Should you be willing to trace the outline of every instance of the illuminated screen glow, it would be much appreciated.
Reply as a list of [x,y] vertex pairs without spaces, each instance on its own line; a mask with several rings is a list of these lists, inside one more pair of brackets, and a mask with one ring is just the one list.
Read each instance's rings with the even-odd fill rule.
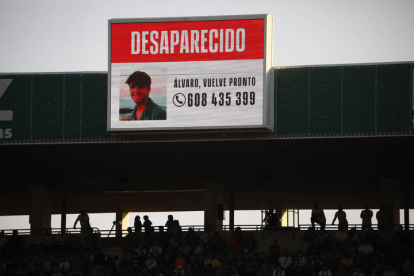
[[[265,47],[266,43],[265,18],[255,19],[169,22],[123,22],[110,21],[110,68],[109,103],[110,117],[108,123],[108,130],[161,130],[184,129],[262,128],[267,126],[265,105],[266,95],[266,68]],[[138,71],[143,73],[133,73]]]

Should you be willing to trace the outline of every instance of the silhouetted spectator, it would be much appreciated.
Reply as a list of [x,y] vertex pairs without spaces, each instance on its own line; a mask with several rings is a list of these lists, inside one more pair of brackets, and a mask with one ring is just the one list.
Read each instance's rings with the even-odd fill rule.
[[198,244],[199,237],[195,233],[193,228],[189,226],[188,231],[185,236],[184,239],[188,241],[188,243],[191,247],[193,250]]
[[85,250],[91,252],[95,251],[98,245],[98,236],[92,232],[92,229],[90,229],[90,231],[84,238],[84,243],[83,241],[84,249]]
[[254,270],[255,271],[259,271],[259,268],[260,270],[262,264],[260,260],[258,258],[257,254],[255,253],[254,252],[251,256],[251,258],[249,262],[249,266],[252,266]]
[[203,234],[200,235],[200,239],[202,239],[206,245],[207,244],[208,244],[212,235],[210,231],[208,226],[206,226],[205,225]]
[[7,268],[6,261],[4,259],[0,259],[0,274],[1,276],[5,275],[9,275],[9,272]]
[[0,233],[0,257],[1,257],[5,254],[7,245],[8,244],[8,240],[6,235],[5,234],[4,230],[3,229]]
[[167,229],[167,233],[171,235],[172,228],[174,220],[173,217],[173,215],[168,215],[168,218],[165,224],[165,226]]
[[272,276],[272,270],[271,272],[268,268],[268,265],[265,261],[262,265],[260,270],[259,271],[258,276]]
[[373,265],[372,264],[371,269],[369,276],[380,276],[380,274],[377,270],[377,268]]
[[394,239],[398,238],[402,241],[408,243],[409,241],[409,232],[404,230],[404,229],[403,225],[398,225],[398,229],[395,233],[394,235]]
[[82,209],[80,212],[80,214],[75,221],[73,228],[76,229],[77,222],[79,221],[81,226],[81,233],[89,233],[91,228],[88,214]]
[[362,254],[362,253],[358,251],[354,257],[353,264],[354,262],[354,271],[355,273],[355,269],[359,267],[360,268],[364,268],[367,263],[368,258]]
[[243,244],[242,243],[243,236],[242,235],[241,228],[239,227],[237,227],[232,233],[230,237],[229,244],[230,249],[235,253],[237,254],[238,253],[243,252],[244,248]]
[[78,254],[76,255],[76,259],[72,264],[72,268],[70,274],[69,272],[69,276],[76,275],[78,275],[83,276],[83,272],[85,268],[85,264],[82,259],[80,254]]
[[[355,242],[359,244],[363,241],[365,234],[363,231],[359,231],[355,228],[357,227],[352,227],[348,234],[349,234],[349,238],[353,240]],[[371,229],[370,227],[369,229]]]
[[42,234],[40,240],[40,252],[43,253],[48,254],[52,252],[53,244],[53,237],[50,233],[49,229],[44,229],[42,232]]
[[140,219],[140,216],[137,215],[134,220],[134,224],[135,232],[137,233],[141,233],[142,227],[143,225]]
[[217,255],[219,252],[219,247],[217,243],[215,238],[213,236],[210,240],[210,241],[207,246],[207,250],[209,254],[212,254]]
[[326,220],[326,218],[323,209],[321,208],[317,202],[314,203],[314,208],[312,209],[311,216],[311,221],[313,229],[315,229],[315,223],[317,223],[321,226],[321,230],[325,230]]
[[348,230],[348,222],[346,216],[346,212],[342,210],[344,209],[342,207],[338,207],[338,211],[335,214],[334,218],[332,222],[332,224],[333,226],[335,222],[338,217],[338,229],[342,228],[341,227],[345,230]]
[[276,269],[272,272],[272,276],[285,276],[285,272],[282,269],[281,265],[279,263],[277,266],[276,264]]
[[181,275],[184,276],[199,276],[200,274],[200,273],[197,268],[190,264],[188,264],[187,263],[186,268],[183,274]]
[[128,227],[127,230],[128,234],[124,237],[124,251],[127,253],[131,253],[134,251],[139,239],[138,239],[137,235],[133,232],[131,227]]
[[26,267],[25,276],[37,276],[38,274],[38,270],[33,261],[34,260],[29,260],[29,261]]
[[373,212],[369,209],[369,205],[367,202],[365,205],[365,209],[361,211],[360,218],[361,216],[362,222],[362,230],[367,230],[371,229],[372,225],[372,220],[371,220],[373,216]]
[[269,262],[273,263],[277,263],[280,256],[281,250],[281,248],[278,243],[278,241],[275,237],[275,239],[273,239],[272,243],[269,247],[268,252],[269,250]]
[[405,257],[405,260],[402,266],[402,271],[404,276],[411,276],[413,272],[413,267],[414,269],[413,263],[410,257],[406,256],[408,257]]
[[67,252],[68,248],[68,242],[67,237],[65,233],[65,232],[58,234],[55,239],[55,245],[56,251],[60,254],[64,254]]
[[342,266],[345,271],[349,273],[349,271],[350,273],[353,266],[353,260],[350,256],[349,254],[345,253],[340,262],[341,262]]
[[142,218],[144,218],[144,221],[143,226],[146,234],[148,234],[152,231],[150,229],[152,225],[152,222],[150,221],[148,216],[146,215]]
[[160,266],[162,271],[164,275],[170,275],[172,271],[174,268],[175,264],[175,260],[172,259],[170,253],[166,252],[164,255],[164,257],[161,261],[161,265]]
[[173,271],[176,275],[183,275],[186,267],[186,261],[185,257],[184,257],[182,252],[179,252],[177,257],[175,261],[175,267]]
[[80,242],[78,240],[76,235],[71,235],[69,236],[68,245],[68,253],[79,253],[81,250],[82,246]]
[[244,241],[244,246],[245,250],[246,250],[251,254],[256,248],[256,242],[253,237],[253,235],[250,231],[249,233],[248,231],[246,239]]
[[231,271],[230,276],[240,276],[245,274],[240,274],[237,269],[237,267],[233,264],[231,267]]
[[308,251],[309,251],[310,245],[308,241],[303,237],[301,238],[301,242],[298,248],[298,252],[299,251],[303,252],[304,255],[307,255]]
[[116,276],[118,275],[116,269],[116,265],[114,261],[110,256],[105,256],[107,257],[105,266],[107,271],[107,273],[106,271],[107,276]]
[[182,230],[178,220],[174,220],[171,227],[171,232],[170,236],[171,235],[178,238],[181,236],[182,232]]
[[333,274],[337,269],[337,265],[336,260],[335,260],[331,251],[326,251],[325,254],[323,261],[324,263],[327,267]]
[[70,268],[70,264],[69,263],[66,259],[64,255],[62,255],[61,258],[61,260],[58,266],[60,271],[63,275],[63,276],[67,276],[69,272]]
[[382,275],[385,276],[397,276],[398,274],[396,270],[393,266],[389,264],[385,270],[384,271]]
[[328,269],[326,265],[322,265],[322,269],[318,274],[318,276],[332,276],[332,272]]
[[297,255],[294,261],[294,265],[293,267],[295,271],[298,276],[308,275],[308,267],[309,269],[308,262],[306,256],[304,256],[303,252],[299,251],[298,250]]
[[188,256],[192,253],[192,249],[191,247],[186,239],[185,240],[184,238],[183,243],[179,249],[180,253],[181,251],[184,257],[190,257]]
[[158,260],[159,260],[159,258],[163,252],[163,250],[161,246],[159,245],[157,240],[155,239],[154,238],[152,246],[149,249],[148,253],[151,253],[154,258]]
[[349,236],[348,235],[347,230],[346,232],[342,225],[336,233],[335,232],[334,239],[334,245],[337,250],[341,250],[341,251],[345,248],[346,242],[347,241]]
[[374,253],[374,249],[373,245],[368,242],[368,240],[364,240],[363,242],[364,243],[359,246],[358,251],[362,253],[365,256],[369,256]]
[[152,253],[148,253],[147,258],[145,260],[145,265],[147,268],[149,273],[153,274],[154,273],[157,266],[157,262],[155,258],[153,257]]
[[209,256],[204,262],[204,274],[207,275],[216,275],[216,273],[217,269],[219,269],[221,265],[220,261],[217,260],[214,254],[209,254]]
[[250,266],[249,265],[248,270],[245,275],[246,276],[257,276],[257,272],[255,271],[254,270],[252,266]]
[[282,255],[280,256],[278,261],[282,269],[283,270],[284,270],[287,275],[290,275],[290,270],[293,264],[293,262],[292,258],[288,255],[287,250],[283,250],[282,253]]
[[405,254],[406,255],[408,247],[408,244],[399,238],[399,236],[396,236],[393,240],[393,242],[390,249],[390,252],[393,258],[397,261],[399,265],[402,265],[404,258]]
[[139,274],[138,273],[140,269],[140,261],[138,256],[136,252],[135,251],[132,255],[131,264],[130,266],[132,274],[133,275]]
[[316,239],[316,232],[314,228],[312,227],[308,227],[308,228],[304,234],[303,237],[308,241],[306,242],[313,243]]
[[356,266],[353,273],[352,272],[352,276],[364,276],[365,274],[361,266]]
[[51,275],[52,271],[52,263],[50,259],[50,256],[48,255],[46,255],[42,265],[42,274],[45,275]]
[[380,210],[376,213],[376,217],[378,222],[378,230],[386,230],[390,229],[391,223],[391,216],[389,212],[384,204],[380,204],[379,209]]
[[[349,273],[346,272],[343,265],[341,264],[339,264],[338,269],[335,273],[334,276],[349,276]],[[372,276],[374,276],[373,274]]]
[[179,242],[177,238],[171,236],[169,240],[169,251],[171,254],[175,254],[178,253],[179,247]]
[[320,257],[319,253],[316,251],[315,251],[310,254],[308,259],[308,263],[310,266],[310,270],[311,270],[313,275],[319,273],[319,272],[322,268],[323,261],[322,260]]
[[23,250],[23,242],[21,238],[18,233],[18,230],[13,230],[12,235],[10,238],[9,243],[8,250],[10,255],[13,256],[17,256],[21,254]]
[[139,276],[147,276],[151,275],[146,265],[144,265],[142,270],[141,271],[138,275]]
[[196,272],[193,270],[197,270],[197,272],[199,268],[199,264],[198,261],[195,256],[194,254],[190,254],[189,258],[187,258],[186,264],[191,266],[193,272]]
[[91,263],[92,261],[92,275],[95,276],[104,276],[106,275],[105,260],[105,255],[100,252],[102,251],[98,248],[97,248],[92,256]]
[[237,259],[233,265],[235,266],[237,271],[239,275],[244,275],[246,273],[248,266],[247,262],[244,259],[242,253],[240,253],[237,255]]
[[53,272],[52,276],[63,276],[60,271],[58,266],[56,265],[54,268],[54,274]]
[[207,253],[207,249],[206,248],[203,240],[201,239],[200,239],[198,244],[195,248],[194,251],[195,257],[198,259],[199,263],[200,264],[201,264],[203,260],[203,256]]
[[143,243],[142,242],[138,242],[138,246],[135,250],[135,252],[137,255],[139,259],[140,263],[143,263],[147,255],[147,251],[143,245]]
[[162,247],[163,251],[167,251],[166,250],[168,246],[168,238],[169,240],[168,234],[164,231],[164,227],[163,226],[159,226],[159,230],[156,234],[155,232],[154,238],[158,241],[158,244]]
[[220,257],[223,252],[224,252],[227,247],[227,243],[220,237],[218,232],[214,232],[213,234],[213,238],[214,238],[216,243],[218,247],[218,251]]

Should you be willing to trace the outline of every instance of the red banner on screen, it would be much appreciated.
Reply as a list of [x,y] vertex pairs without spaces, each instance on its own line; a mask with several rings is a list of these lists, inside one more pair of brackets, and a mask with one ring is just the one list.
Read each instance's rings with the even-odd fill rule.
[[111,23],[111,63],[131,63],[164,62],[199,61],[224,60],[263,59],[264,55],[264,19],[256,19],[252,20],[205,21],[143,23]]

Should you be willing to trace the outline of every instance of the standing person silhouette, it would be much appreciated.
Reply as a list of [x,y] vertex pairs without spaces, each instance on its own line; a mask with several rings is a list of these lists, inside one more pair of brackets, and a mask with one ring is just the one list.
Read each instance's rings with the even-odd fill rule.
[[321,231],[325,230],[326,220],[326,218],[323,210],[316,201],[314,204],[314,208],[312,210],[311,216],[311,220],[312,228],[315,229],[315,222],[319,224],[321,227]]
[[143,226],[146,234],[149,234],[151,230],[151,228],[152,222],[150,221],[148,216],[146,215],[142,218],[144,218],[144,221]]
[[77,222],[79,221],[81,226],[81,233],[89,233],[91,229],[89,218],[88,214],[82,209],[80,212],[80,214],[75,221],[73,228],[76,229]]
[[135,232],[137,233],[141,233],[142,227],[143,225],[140,219],[140,216],[137,215],[135,218],[134,223]]
[[372,220],[373,214],[372,210],[369,209],[369,205],[367,202],[365,205],[365,209],[361,211],[360,217],[362,220],[362,230],[368,230],[372,228]]
[[173,215],[168,215],[168,219],[165,225],[166,228],[167,226],[167,233],[170,234],[171,234],[172,228],[174,222]]
[[338,211],[335,214],[333,221],[332,220],[332,224],[333,226],[335,222],[338,217],[338,229],[342,227],[343,229],[347,231],[348,229],[348,222],[346,216],[346,212],[342,210],[344,209],[342,207],[338,207]]

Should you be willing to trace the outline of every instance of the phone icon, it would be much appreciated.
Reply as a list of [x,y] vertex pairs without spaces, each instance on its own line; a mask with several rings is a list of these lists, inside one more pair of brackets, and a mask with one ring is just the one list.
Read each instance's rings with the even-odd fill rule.
[[175,95],[175,97],[176,101],[180,104],[184,104],[185,103],[179,100],[179,96],[177,95]]
[[185,95],[181,93],[178,93],[173,96],[173,104],[178,107],[182,107],[186,102],[186,97]]

